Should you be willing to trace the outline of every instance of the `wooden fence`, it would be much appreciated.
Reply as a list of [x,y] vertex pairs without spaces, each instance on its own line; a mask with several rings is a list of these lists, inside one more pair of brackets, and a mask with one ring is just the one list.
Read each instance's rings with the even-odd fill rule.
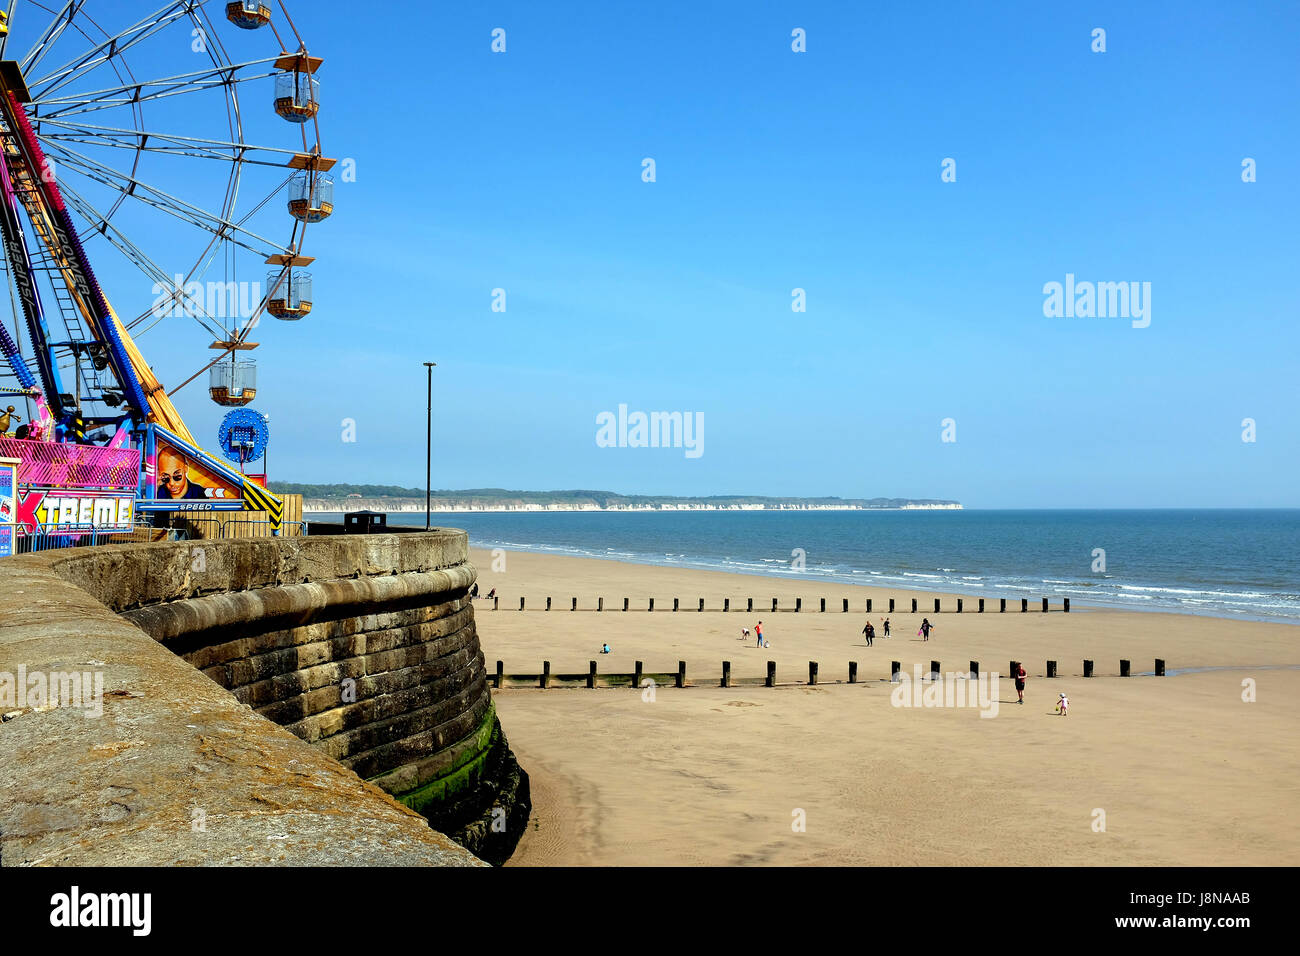
[[[646,671],[642,661],[636,661],[633,673],[599,673],[597,660],[590,660],[587,673],[552,673],[550,661],[543,661],[541,672],[505,673],[503,660],[497,660],[493,686],[498,689],[516,686],[548,688],[553,685],[571,685],[582,684],[591,689],[599,687],[629,687],[640,690],[648,679],[656,688],[671,685],[678,688],[698,686],[687,681],[687,661],[678,661],[676,671]],[[729,687],[744,685],[775,687],[781,685],[817,685],[821,677],[819,661],[808,661],[808,681],[777,681],[777,662],[768,660],[766,664],[766,676],[736,679],[731,675],[731,661],[722,661],[718,686]],[[892,660],[889,678],[881,676],[875,680],[898,683],[902,672],[901,662]],[[857,661],[848,661],[847,683],[860,684]],[[932,660],[926,675],[930,680],[943,677],[941,662]],[[1033,677],[1057,678],[1057,661],[1047,660],[1044,674]],[[1154,660],[1153,676],[1166,677],[1166,660],[1158,658]],[[1118,677],[1131,677],[1131,662],[1127,659],[1120,659]],[[979,679],[980,667],[979,661],[970,661],[966,675],[973,680]],[[1094,660],[1083,660],[1083,678],[1094,678]],[[997,675],[1001,678],[1012,678],[1021,662],[1011,660],[1006,674]]]
[[[910,613],[960,613],[964,613],[964,598],[957,598],[949,604],[949,611],[942,611],[942,598],[913,598],[902,599],[889,598],[887,610],[873,608],[873,599],[865,598],[865,613],[909,613],[901,609],[910,601]],[[759,613],[803,613],[802,598],[795,598],[793,606],[782,607],[778,598],[772,597],[770,610]],[[705,598],[699,597],[694,605],[694,612],[708,611],[728,613],[732,611],[730,598],[724,598],[721,606],[706,607]],[[570,597],[568,607],[570,611],[605,612],[605,598],[599,596],[594,607],[579,607],[579,598]],[[623,597],[622,611],[656,611],[655,597],[648,598],[646,606],[633,608],[629,597]],[[1042,613],[1048,613],[1052,606],[1048,597],[1042,597],[1039,606]],[[988,599],[998,601],[998,613],[1007,612],[1008,598]],[[841,613],[850,613],[850,598],[840,598]],[[1062,598],[1058,609],[1065,613],[1070,612],[1070,598]],[[518,610],[537,610],[537,606],[528,607],[525,596],[520,596]],[[1019,612],[1029,613],[1030,599],[1021,597]],[[986,599],[978,597],[976,613],[986,613]],[[680,598],[673,598],[671,612],[680,612],[683,608]],[[546,596],[544,610],[550,612],[555,605],[552,597]],[[754,613],[754,598],[746,598],[746,613]],[[827,612],[827,598],[819,598],[819,613]],[[492,610],[500,610],[500,596],[494,596]],[[932,599],[933,611],[927,609]],[[926,610],[919,609],[923,600]]]

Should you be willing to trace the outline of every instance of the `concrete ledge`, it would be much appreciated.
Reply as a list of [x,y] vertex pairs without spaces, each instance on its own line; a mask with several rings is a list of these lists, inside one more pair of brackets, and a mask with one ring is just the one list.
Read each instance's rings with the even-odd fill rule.
[[342,579],[436,571],[468,565],[467,533],[445,529],[426,533],[259,539],[238,539],[82,548],[50,553],[61,575],[88,592],[115,611],[215,594]]
[[0,726],[0,865],[476,865],[482,862],[375,786],[367,783],[328,755],[256,713],[113,611],[225,590],[408,571],[433,572],[464,561],[464,532],[449,532],[432,543],[426,536],[359,536],[354,539],[286,539],[123,546],[47,553],[0,560],[0,672],[92,671],[103,674],[104,714],[96,718],[69,707],[24,710]]
[[475,580],[475,569],[468,564],[444,570],[279,586],[233,593],[222,593],[164,604],[144,606],[124,611],[123,616],[163,643],[183,635],[192,636],[253,621],[266,628],[287,627],[306,620],[327,607],[337,612],[351,608],[411,600],[468,588]]

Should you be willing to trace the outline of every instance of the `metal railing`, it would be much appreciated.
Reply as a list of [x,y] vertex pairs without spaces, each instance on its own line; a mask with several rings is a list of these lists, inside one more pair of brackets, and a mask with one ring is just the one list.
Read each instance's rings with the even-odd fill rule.
[[144,522],[137,522],[129,529],[100,527],[90,523],[78,523],[64,524],[48,528],[21,528],[15,540],[16,545],[15,552],[21,554],[76,547],[143,542],[166,539],[175,541],[177,536],[168,529],[155,528]]
[[[275,536],[270,520],[262,518],[219,517],[211,515],[187,515],[175,515],[170,519],[169,529],[177,533],[177,537],[182,540],[208,539],[267,538]],[[279,536],[284,537],[307,536],[307,525],[305,521],[281,521]]]

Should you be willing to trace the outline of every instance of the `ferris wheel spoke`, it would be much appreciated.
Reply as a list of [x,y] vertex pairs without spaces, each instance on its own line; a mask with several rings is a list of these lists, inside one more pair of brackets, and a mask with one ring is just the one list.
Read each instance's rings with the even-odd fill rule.
[[[93,180],[129,195],[146,204],[170,213],[223,239],[228,239],[246,249],[265,257],[274,254],[292,254],[292,250],[246,228],[238,221],[210,212],[145,183],[131,175],[115,169],[73,150],[61,143],[50,143],[52,152],[67,165]],[[250,244],[249,240],[267,244],[261,247]],[[275,253],[266,251],[269,246]]]
[[[34,93],[38,87],[45,94],[62,87],[118,56],[180,19],[188,17],[193,20],[193,10],[199,5],[193,0],[179,0],[165,6],[114,36],[105,38],[80,55],[65,63],[52,72],[27,82]],[[24,74],[29,74],[53,45],[51,40],[30,62],[24,61],[22,65]],[[84,5],[84,0],[76,6]]]
[[24,73],[35,66],[53,46],[63,32],[72,22],[85,0],[68,0],[63,7],[47,25],[33,45],[20,61],[20,65]]
[[[300,153],[294,150],[242,142],[226,141],[151,131],[134,128],[104,126],[66,121],[62,119],[43,117],[40,121],[40,139],[105,146],[214,159],[230,162],[233,158],[246,163],[284,168],[289,160]],[[257,154],[270,154],[277,159],[260,159]],[[48,127],[53,127],[58,131],[50,132]]]
[[[211,325],[203,319],[217,320],[206,311],[204,303],[186,296],[183,285],[177,286],[174,276],[170,276],[119,229],[111,224],[97,208],[72,187],[64,185],[61,190],[70,207],[85,219],[93,224],[98,231],[148,278],[168,291],[168,310],[181,306],[207,331],[219,339],[225,336],[218,326]],[[155,313],[152,309],[145,313],[145,317]],[[136,322],[128,323],[128,328],[132,328]]]
[[238,75],[242,71],[274,64],[276,58],[265,58],[238,64],[229,64],[153,80],[133,82],[80,94],[67,94],[59,96],[32,95],[40,120],[120,107],[206,89],[220,88],[276,76],[281,72],[273,68],[263,72]]

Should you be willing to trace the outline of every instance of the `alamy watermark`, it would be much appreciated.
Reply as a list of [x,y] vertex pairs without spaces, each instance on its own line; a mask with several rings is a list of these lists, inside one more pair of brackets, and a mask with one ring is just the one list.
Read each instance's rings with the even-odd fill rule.
[[103,716],[104,676],[102,671],[47,672],[38,670],[28,672],[25,664],[19,664],[16,674],[0,670],[0,713],[16,710],[46,710],[56,708],[82,709],[86,718]]
[[1044,317],[1117,318],[1132,318],[1132,328],[1147,328],[1151,321],[1151,282],[1106,282],[1076,281],[1073,273],[1067,273],[1064,282],[1048,281],[1042,289],[1044,295],[1043,312]]
[[701,457],[703,453],[703,412],[629,411],[627,404],[619,404],[617,413],[602,410],[596,417],[596,445],[602,448],[681,448],[685,450],[685,457],[692,459]]
[[958,708],[965,707],[980,708],[980,718],[996,717],[999,709],[999,676],[997,672],[987,672],[974,676],[963,673],[931,673],[929,682],[923,680],[921,666],[916,664],[912,676],[900,670],[896,685],[891,693],[891,706],[903,708]]
[[154,283],[150,294],[155,296],[151,309],[152,316],[159,318],[199,317],[250,319],[263,302],[263,287],[261,281],[194,281],[186,282],[183,274],[176,274],[174,284]]

